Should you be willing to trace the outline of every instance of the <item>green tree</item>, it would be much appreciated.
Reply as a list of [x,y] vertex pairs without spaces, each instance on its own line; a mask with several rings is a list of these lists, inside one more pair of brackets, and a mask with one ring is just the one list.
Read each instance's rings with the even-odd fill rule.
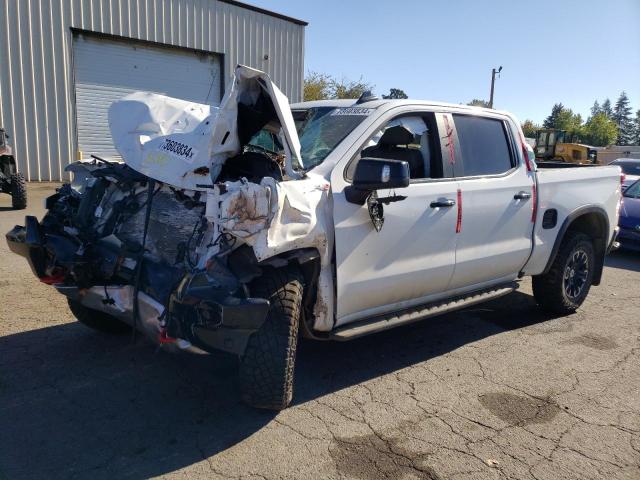
[[352,81],[344,78],[341,80],[332,79],[330,83],[331,94],[331,98],[342,99],[358,99],[364,92],[373,90],[374,85],[367,83],[360,76],[360,79],[356,81]]
[[329,75],[316,72],[308,72],[304,79],[303,97],[305,101],[322,100],[330,98],[331,94],[331,83],[332,79]]
[[636,116],[634,121],[635,127],[635,134],[634,141],[635,145],[640,145],[640,110],[636,111]]
[[615,122],[608,117],[605,112],[600,112],[590,117],[584,126],[584,134],[586,142],[594,146],[606,146],[612,144],[616,139],[618,134],[618,130]]
[[602,112],[610,118],[613,116],[613,111],[612,109],[610,99],[606,98],[601,107],[601,112]]
[[559,114],[555,128],[566,131],[572,133],[579,133],[583,123],[582,118],[580,114],[574,114],[571,109],[563,109]]
[[374,86],[366,82],[361,77],[358,81],[353,81],[346,79],[338,80],[330,75],[317,72],[308,72],[304,80],[304,101],[322,100],[329,99],[357,99],[366,91],[372,90]]
[[521,126],[525,137],[534,138],[536,138],[537,134],[537,132],[540,128],[539,126],[534,124],[532,120],[527,119],[523,122]]
[[593,105],[591,108],[591,116],[593,116],[601,112],[601,108],[597,100],[595,100]]
[[401,89],[391,88],[388,95],[382,95],[383,100],[384,99],[407,99],[408,97],[406,93],[402,90]]
[[616,140],[616,145],[629,145],[633,142],[634,130],[633,122],[631,118],[632,108],[631,109],[629,99],[625,91],[622,91],[615,105],[612,118],[618,128],[618,136]]
[[564,109],[563,103],[558,103],[553,105],[551,113],[548,117],[544,120],[543,125],[544,128],[560,128],[556,125],[558,124],[558,119],[560,114]]
[[574,114],[572,110],[564,107],[561,102],[553,106],[551,114],[546,118],[543,124],[544,128],[550,128],[567,131],[568,134],[576,140],[582,137],[584,133],[583,131],[582,118],[580,114]]
[[489,108],[489,102],[484,100],[478,99],[474,99],[467,103],[467,105],[471,106],[475,106],[480,107]]

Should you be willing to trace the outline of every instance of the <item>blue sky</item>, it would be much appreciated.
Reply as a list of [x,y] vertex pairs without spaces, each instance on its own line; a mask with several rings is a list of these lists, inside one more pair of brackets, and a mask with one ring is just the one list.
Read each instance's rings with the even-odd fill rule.
[[601,101],[608,96],[614,104],[621,91],[626,90],[634,111],[640,108],[640,0],[536,0],[532,1],[478,0],[421,1],[417,0],[332,0],[310,1],[278,0],[246,0],[252,4],[308,21],[306,33],[305,69],[353,79],[363,78],[376,85],[376,93],[385,93],[392,87],[401,88],[412,98],[464,103],[474,98],[488,99],[492,67],[503,66],[503,72],[496,84],[495,107],[514,112],[522,121],[527,118],[540,122],[547,116],[555,102],[561,102],[586,118],[595,99]]

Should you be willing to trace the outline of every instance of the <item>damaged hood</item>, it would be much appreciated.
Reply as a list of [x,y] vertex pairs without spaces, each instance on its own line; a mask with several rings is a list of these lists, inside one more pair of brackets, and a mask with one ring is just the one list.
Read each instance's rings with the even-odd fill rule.
[[179,188],[191,190],[202,190],[216,180],[225,161],[241,152],[253,132],[267,125],[279,127],[279,135],[285,150],[285,168],[288,175],[293,178],[299,177],[294,169],[303,167],[300,155],[300,145],[287,97],[275,86],[266,73],[244,66],[238,66],[231,84],[228,88],[219,107],[194,103],[157,94],[142,92],[133,93],[112,104],[109,110],[109,123],[114,145],[128,166],[152,178]]

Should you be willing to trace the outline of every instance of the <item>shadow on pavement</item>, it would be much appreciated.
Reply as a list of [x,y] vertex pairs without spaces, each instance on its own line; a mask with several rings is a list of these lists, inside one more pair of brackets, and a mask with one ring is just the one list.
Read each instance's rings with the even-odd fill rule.
[[631,270],[631,271],[640,272],[640,252],[636,252],[625,250],[618,250],[608,255],[605,260],[605,266],[613,268]]
[[[130,345],[128,337],[104,337],[78,324],[66,324],[0,337],[0,478],[145,478],[170,472],[201,461],[249,437],[271,421],[275,413],[254,410],[241,404],[235,378],[237,365],[234,359],[224,356],[173,355],[159,352],[147,344]],[[299,404],[446,353],[466,344],[509,330],[525,327],[551,319],[536,308],[531,296],[518,292],[475,309],[448,315],[347,343],[302,341],[298,358],[295,403]]]

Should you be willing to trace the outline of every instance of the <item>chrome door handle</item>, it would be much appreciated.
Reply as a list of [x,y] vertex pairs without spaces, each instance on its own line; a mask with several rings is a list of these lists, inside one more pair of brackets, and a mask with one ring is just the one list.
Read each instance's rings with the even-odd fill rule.
[[526,200],[530,199],[532,195],[530,193],[523,191],[521,191],[514,195],[514,199],[517,200]]
[[456,202],[454,200],[450,199],[445,199],[447,200],[440,200],[431,202],[430,205],[431,208],[446,207],[450,207],[454,206]]

